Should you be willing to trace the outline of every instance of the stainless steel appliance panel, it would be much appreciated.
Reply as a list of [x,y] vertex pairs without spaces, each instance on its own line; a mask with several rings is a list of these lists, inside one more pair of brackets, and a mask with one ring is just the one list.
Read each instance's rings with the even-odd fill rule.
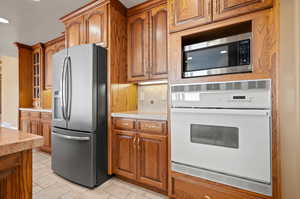
[[66,128],[66,122],[64,116],[63,117],[64,107],[61,105],[63,104],[62,99],[63,101],[63,97],[66,97],[66,93],[63,93],[62,86],[65,82],[65,75],[64,70],[66,66],[67,49],[65,49],[53,55],[53,76],[52,103],[53,111],[52,118],[52,122],[53,126],[54,126],[62,128]]
[[95,165],[96,157],[95,153],[96,135],[91,133],[83,133],[67,130],[58,129],[54,128],[52,132],[52,143],[54,143],[52,146],[52,168],[55,172],[57,174],[69,180],[85,186],[92,187],[95,185],[96,180]]
[[183,71],[182,75],[184,78],[224,74],[233,73],[252,72],[251,55],[251,33],[245,33],[243,34],[237,35],[199,43],[190,45],[184,46],[183,53]]
[[97,55],[95,45],[91,44],[87,44],[73,47],[69,49],[68,55],[69,59],[68,64],[68,69],[67,71],[69,75],[67,81],[69,82],[68,87],[68,98],[67,102],[68,116],[67,128],[73,130],[92,132],[96,130],[96,113],[97,109],[96,105],[97,97],[97,81],[96,77],[97,73],[96,69],[97,65]]

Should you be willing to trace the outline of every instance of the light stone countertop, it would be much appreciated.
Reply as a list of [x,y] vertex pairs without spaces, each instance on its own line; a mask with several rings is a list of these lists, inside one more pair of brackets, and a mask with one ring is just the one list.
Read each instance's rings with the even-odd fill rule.
[[14,130],[5,128],[0,128],[0,157],[11,154],[23,151],[28,150],[42,146],[44,141],[42,136],[40,136],[23,132],[18,130]]
[[126,112],[120,112],[112,113],[111,116],[114,117],[120,117],[127,118],[138,119],[155,120],[161,120],[166,121],[167,119],[167,113],[159,113],[145,112],[133,111],[130,111]]
[[44,109],[30,108],[19,108],[19,110],[24,111],[40,112],[46,112],[50,113],[53,111],[50,109]]

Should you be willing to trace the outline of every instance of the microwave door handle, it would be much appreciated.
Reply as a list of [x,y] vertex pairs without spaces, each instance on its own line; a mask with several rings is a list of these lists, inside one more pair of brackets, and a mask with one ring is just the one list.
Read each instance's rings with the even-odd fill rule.
[[215,109],[189,108],[171,108],[171,113],[187,113],[212,114],[232,115],[239,115],[264,116],[271,116],[271,111],[269,110],[250,110],[246,109],[242,110],[238,109]]

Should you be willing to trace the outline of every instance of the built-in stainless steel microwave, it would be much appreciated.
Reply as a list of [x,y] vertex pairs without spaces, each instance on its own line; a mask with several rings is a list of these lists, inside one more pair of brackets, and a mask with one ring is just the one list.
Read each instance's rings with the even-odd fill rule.
[[251,55],[251,33],[243,33],[245,34],[236,35],[224,38],[184,46],[183,53],[183,71],[182,75],[184,78],[214,75],[228,74],[235,73],[252,72]]

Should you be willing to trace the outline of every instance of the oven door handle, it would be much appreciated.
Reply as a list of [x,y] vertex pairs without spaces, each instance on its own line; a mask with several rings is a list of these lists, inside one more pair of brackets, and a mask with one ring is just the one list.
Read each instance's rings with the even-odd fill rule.
[[205,114],[213,114],[232,115],[242,115],[261,116],[271,116],[271,110],[256,110],[242,109],[244,110],[238,109],[212,109],[194,108],[171,108],[171,113],[186,113]]

